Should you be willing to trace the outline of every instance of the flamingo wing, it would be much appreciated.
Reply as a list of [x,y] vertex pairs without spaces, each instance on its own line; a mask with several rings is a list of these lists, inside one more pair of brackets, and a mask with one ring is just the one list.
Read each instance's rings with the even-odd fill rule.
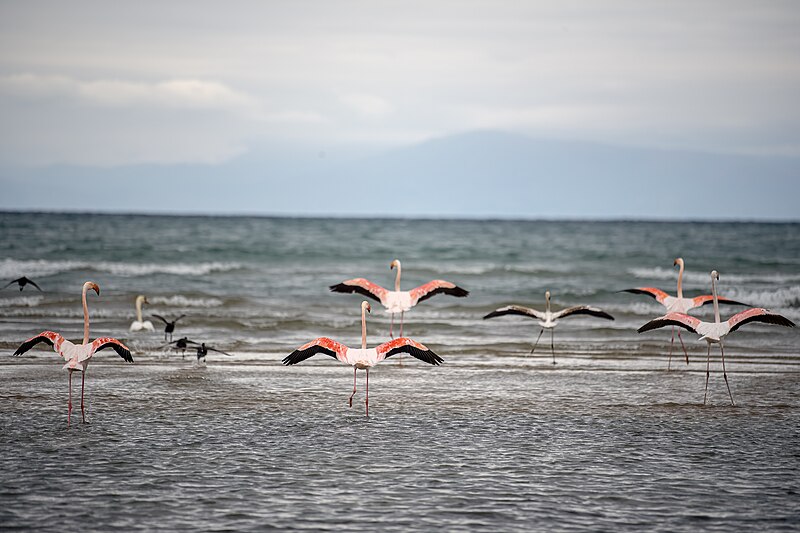
[[425,284],[411,290],[410,291],[412,306],[420,302],[439,294],[446,294],[458,297],[466,297],[470,292],[450,282],[443,280],[433,280]]
[[699,319],[683,313],[672,312],[650,321],[642,326],[637,331],[640,333],[667,326],[678,326],[693,332],[697,334],[697,328],[701,322]]
[[659,289],[651,287],[639,287],[637,288],[625,289],[619,292],[627,292],[635,294],[642,294],[650,296],[657,300],[658,302],[663,304],[665,299],[669,296],[667,293]]
[[109,348],[113,349],[122,359],[129,363],[133,363],[134,361],[130,349],[117,339],[109,337],[99,337],[91,343],[91,355],[101,350]]
[[575,306],[563,309],[552,316],[554,320],[572,315],[581,314],[589,315],[610,320],[614,320],[614,317],[599,308],[584,305],[582,306]]
[[525,316],[542,320],[546,318],[544,313],[537,310],[522,306],[516,305],[509,305],[495,310],[484,316],[483,319],[486,319],[511,314]]
[[44,331],[39,334],[27,340],[21,344],[13,354],[15,356],[21,355],[28,351],[37,344],[44,342],[52,346],[53,346],[55,352],[60,354],[60,349],[62,344],[65,340],[63,336],[58,333],[50,331]]
[[354,278],[329,287],[331,292],[348,293],[358,293],[375,300],[384,303],[388,290],[363,278]]
[[382,344],[375,348],[378,354],[379,361],[398,354],[406,353],[420,360],[429,364],[439,366],[443,361],[443,359],[424,345],[406,337],[402,337]]
[[[713,303],[713,295],[703,295],[692,298],[694,307],[699,307],[704,305]],[[722,297],[718,297],[718,302],[720,303],[732,305],[740,305],[750,307],[749,304],[744,303],[733,300],[728,298]]]
[[282,363],[285,365],[293,365],[301,362],[319,353],[331,356],[343,362],[346,362],[345,356],[348,348],[343,344],[326,337],[320,337],[309,342],[300,347],[283,359]]
[[793,322],[783,316],[763,308],[752,308],[736,314],[727,321],[730,327],[730,331],[735,331],[743,325],[750,322],[760,322],[791,327],[796,326]]

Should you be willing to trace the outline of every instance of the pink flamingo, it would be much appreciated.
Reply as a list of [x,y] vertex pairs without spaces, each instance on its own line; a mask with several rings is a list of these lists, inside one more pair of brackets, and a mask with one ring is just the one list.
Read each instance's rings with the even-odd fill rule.
[[[668,312],[674,312],[687,314],[690,310],[710,303],[712,302],[712,295],[703,295],[692,298],[684,298],[682,288],[682,279],[684,272],[684,260],[680,257],[675,259],[673,264],[679,267],[679,271],[677,283],[677,297],[670,296],[665,292],[659,289],[650,287],[643,287],[628,289],[619,292],[626,292],[651,296],[664,306]],[[747,304],[723,297],[718,297],[718,302],[733,305],[739,305],[750,306]],[[673,350],[675,334],[675,327],[672,327],[672,335],[671,339],[668,363],[668,371],[671,367],[671,359]],[[685,355],[686,364],[689,365],[688,353],[681,337],[680,329],[678,329],[678,337]]]
[[43,342],[53,346],[55,352],[59,354],[66,362],[63,368],[69,370],[68,427],[70,423],[72,407],[72,373],[76,370],[80,369],[82,373],[81,407],[82,420],[85,424],[84,397],[85,374],[90,360],[94,353],[107,348],[111,348],[119,354],[126,362],[133,363],[133,358],[129,349],[117,339],[109,337],[99,337],[89,344],[89,316],[87,302],[87,290],[92,289],[99,295],[99,286],[95,283],[90,281],[83,284],[82,298],[84,317],[84,335],[82,344],[77,345],[64,338],[61,334],[51,331],[44,331],[21,344],[14,353],[15,356],[22,355],[38,343]]
[[358,278],[347,280],[329,287],[332,292],[349,293],[358,293],[380,302],[391,316],[390,337],[393,338],[394,315],[400,312],[400,337],[403,337],[403,325],[404,313],[419,303],[437,294],[442,293],[458,297],[466,297],[470,292],[448,281],[440,280],[433,280],[419,287],[406,291],[400,291],[401,263],[396,259],[390,263],[390,269],[397,269],[394,291],[390,291],[363,278]]
[[369,302],[363,300],[361,308],[362,341],[360,349],[350,348],[343,344],[326,337],[320,337],[300,347],[282,360],[284,365],[293,365],[301,362],[319,353],[331,356],[346,364],[353,366],[354,372],[354,383],[353,390],[349,398],[349,406],[352,407],[352,399],[356,392],[356,374],[358,369],[364,369],[366,373],[366,394],[365,398],[366,416],[368,416],[368,383],[369,369],[385,359],[397,354],[406,353],[424,362],[434,365],[439,365],[444,361],[439,356],[425,346],[411,339],[401,337],[368,349],[366,341],[366,313],[372,311]]
[[716,284],[719,279],[718,271],[711,271],[712,296],[715,318],[715,322],[704,322],[685,313],[670,312],[663,316],[650,321],[638,329],[640,333],[669,325],[680,327],[701,335],[700,339],[707,341],[708,347],[704,402],[706,404],[710,365],[710,351],[712,343],[720,345],[723,374],[730,397],[731,404],[735,405],[728,382],[725,366],[723,343],[723,338],[740,327],[750,322],[759,322],[794,327],[795,324],[783,316],[763,308],[751,308],[736,314],[725,321],[721,321],[720,316]]

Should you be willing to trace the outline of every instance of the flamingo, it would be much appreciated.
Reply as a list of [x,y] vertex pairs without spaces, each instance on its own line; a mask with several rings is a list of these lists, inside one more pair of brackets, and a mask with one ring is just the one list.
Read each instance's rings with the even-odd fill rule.
[[448,281],[440,280],[433,280],[409,291],[400,291],[401,267],[401,262],[397,258],[390,263],[390,269],[397,269],[394,291],[390,291],[363,278],[354,278],[329,287],[332,292],[349,293],[358,293],[380,302],[391,316],[390,337],[393,338],[394,315],[400,312],[400,337],[403,337],[403,327],[404,313],[419,303],[437,294],[442,293],[458,297],[466,297],[470,292]]
[[205,343],[201,343],[201,344],[197,349],[197,361],[199,362],[202,357],[204,361],[209,351],[214,351],[223,354],[227,356],[233,355],[206,345]]
[[150,303],[144,295],[140,295],[135,298],[136,320],[130,324],[129,331],[134,332],[143,330],[150,331],[155,331],[154,327],[151,321],[142,321],[142,305]]
[[550,308],[550,291],[546,291],[545,296],[546,304],[544,312],[518,305],[511,305],[496,309],[482,318],[486,319],[511,314],[520,315],[529,317],[539,319],[539,324],[542,328],[531,351],[533,353],[545,329],[551,330],[551,351],[553,359],[553,364],[556,364],[554,352],[554,329],[557,324],[559,319],[572,315],[584,314],[606,319],[611,320],[615,320],[612,316],[598,308],[584,305],[570,307],[557,312],[552,312]]
[[165,331],[165,341],[167,340],[172,341],[172,334],[178,321],[186,316],[185,314],[181,315],[175,319],[171,321],[166,320],[165,318],[159,315],[153,314],[152,316],[164,322],[165,326],[164,333]]
[[[712,295],[703,295],[692,298],[687,298],[683,297],[682,285],[682,279],[685,267],[683,258],[675,258],[673,265],[679,267],[679,271],[677,283],[677,296],[674,297],[659,289],[650,287],[643,287],[628,289],[619,292],[626,292],[651,296],[664,306],[668,312],[688,313],[692,309],[708,304],[712,302]],[[671,339],[668,363],[668,370],[670,370],[672,353],[674,344],[675,332],[675,327],[672,327],[672,335]],[[718,297],[719,302],[734,305],[741,305],[748,306],[750,305],[722,297]],[[680,329],[678,329],[678,337],[685,355],[686,364],[689,365],[688,353],[681,337]]]
[[89,316],[86,296],[89,289],[94,290],[99,296],[100,292],[99,286],[95,282],[88,281],[83,285],[82,298],[84,317],[84,335],[82,344],[77,345],[64,338],[61,334],[51,331],[44,331],[22,343],[13,354],[17,356],[22,355],[40,342],[45,342],[53,346],[55,352],[67,361],[63,368],[69,370],[68,428],[70,424],[72,407],[72,373],[79,368],[82,372],[81,405],[82,422],[86,422],[85,416],[84,403],[85,374],[90,360],[96,352],[110,347],[127,362],[133,363],[133,358],[129,349],[117,339],[109,337],[99,337],[89,344]]
[[366,373],[366,393],[365,398],[366,416],[369,416],[368,409],[368,385],[369,369],[385,359],[397,354],[406,353],[424,362],[439,366],[444,361],[437,354],[423,345],[409,338],[401,337],[368,349],[366,339],[366,313],[372,311],[369,302],[363,300],[361,308],[362,341],[360,349],[350,348],[343,344],[326,337],[317,338],[303,345],[282,360],[284,365],[293,365],[301,362],[319,353],[326,354],[352,366],[354,370],[353,390],[349,398],[349,406],[352,407],[352,399],[356,392],[356,374],[358,369],[364,369]]
[[731,404],[735,405],[729,385],[725,367],[723,340],[727,335],[749,322],[761,322],[792,327],[796,325],[781,315],[763,308],[751,308],[734,315],[726,321],[721,321],[720,316],[716,284],[719,279],[719,274],[715,269],[711,274],[712,298],[715,318],[715,322],[705,322],[684,313],[676,312],[669,312],[663,316],[650,321],[638,329],[639,333],[663,327],[668,325],[680,327],[701,335],[700,340],[706,340],[708,345],[706,379],[705,384],[704,405],[706,405],[710,365],[710,356],[711,344],[719,344],[720,346],[723,374],[729,394]]
[[42,290],[35,282],[24,276],[17,279],[13,280],[3,287],[4,289],[16,283],[19,285],[19,291],[22,291],[25,286],[29,284],[35,287],[40,291]]

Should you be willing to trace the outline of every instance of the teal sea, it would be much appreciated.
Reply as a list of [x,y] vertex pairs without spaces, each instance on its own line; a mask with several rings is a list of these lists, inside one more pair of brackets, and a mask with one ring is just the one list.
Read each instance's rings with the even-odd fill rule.
[[[684,293],[691,296],[710,292],[710,270],[720,271],[720,294],[800,320],[800,223],[349,219],[0,213],[0,283],[27,275],[43,289],[7,287],[0,294],[0,529],[46,531],[107,530],[312,530],[595,531],[798,530],[800,516],[800,329],[750,323],[725,340],[726,366],[736,405],[731,407],[713,346],[708,405],[703,405],[707,344],[684,330],[688,365],[677,343],[667,372],[670,329],[638,334],[635,329],[663,312],[654,299],[618,291],[647,285],[675,293],[677,256],[685,259]],[[295,367],[283,367],[280,360],[302,343],[323,335],[356,347],[360,341],[360,296],[331,293],[328,286],[356,276],[393,288],[395,257],[403,262],[402,289],[409,289],[433,279],[447,279],[471,292],[465,299],[439,294],[405,314],[404,334],[428,346],[446,361],[435,368],[408,357],[386,360],[370,372],[370,418],[364,417],[363,372],[352,408],[347,408],[353,370],[321,354]],[[56,355],[43,344],[19,358],[11,355],[22,341],[48,328],[76,341],[82,336],[81,284],[88,279],[100,284],[101,294],[89,296],[92,336],[117,336],[133,350],[135,363],[129,366],[109,350],[96,353],[86,375],[88,423],[66,427],[67,377]],[[490,310],[513,303],[544,309],[544,291],[550,290],[554,309],[588,303],[614,315],[613,321],[581,316],[565,318],[554,331],[555,366],[547,334],[530,354],[540,329],[534,320],[511,316],[482,320]],[[180,319],[174,333],[233,354],[210,353],[205,361],[164,348],[163,326],[153,315]],[[389,340],[389,316],[374,302],[368,325],[369,345]],[[139,294],[148,296],[144,314],[157,331],[129,333]],[[694,313],[713,320],[711,305]],[[723,319],[742,309],[723,305]]]

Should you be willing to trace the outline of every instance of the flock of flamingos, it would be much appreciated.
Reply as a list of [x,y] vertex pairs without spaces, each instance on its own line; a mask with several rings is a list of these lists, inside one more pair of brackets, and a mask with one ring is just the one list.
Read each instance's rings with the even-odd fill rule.
[[[353,367],[354,373],[353,390],[349,398],[350,407],[356,391],[356,376],[359,369],[366,370],[365,412],[369,415],[368,385],[370,368],[392,355],[407,354],[431,365],[440,365],[444,360],[424,345],[403,335],[403,314],[419,303],[438,294],[465,297],[469,292],[448,281],[434,280],[408,291],[400,290],[401,266],[400,260],[394,260],[389,267],[397,272],[393,291],[361,278],[350,279],[329,287],[332,292],[357,293],[380,302],[391,316],[390,341],[368,349],[366,337],[366,316],[371,310],[370,302],[361,302],[361,317],[362,335],[360,348],[352,348],[327,337],[319,337],[301,346],[282,360],[285,365],[297,364],[317,354],[325,354]],[[682,287],[684,260],[679,258],[673,262],[679,269],[676,297],[653,287],[640,287],[623,291],[651,296],[665,307],[667,313],[648,322],[638,329],[639,333],[671,325],[670,366],[676,326],[694,332],[708,343],[704,404],[707,399],[711,344],[719,344],[723,373],[731,403],[735,405],[728,382],[724,359],[723,338],[751,321],[792,327],[796,324],[783,316],[763,308],[749,308],[724,321],[720,317],[719,304],[747,305],[717,295],[718,272],[711,271],[711,294],[688,298],[683,296]],[[100,287],[89,280],[83,285],[82,298],[84,318],[84,336],[81,344],[75,344],[54,331],[44,331],[22,343],[13,354],[18,357],[42,342],[49,344],[66,362],[63,368],[69,371],[68,427],[72,410],[72,375],[75,370],[81,370],[81,416],[85,423],[84,400],[85,373],[92,355],[110,347],[127,362],[133,363],[131,350],[116,338],[102,336],[89,343],[89,315],[86,294],[92,289],[99,295]],[[550,307],[550,292],[546,291],[544,312],[517,304],[496,309],[482,318],[486,319],[511,314],[534,318],[542,328],[531,350],[532,354],[546,328],[551,332],[551,351],[555,365],[553,331],[559,320],[571,315],[588,315],[613,321],[612,316],[598,308],[584,305],[571,307],[553,312]],[[131,324],[131,331],[154,330],[152,323],[143,320],[141,306],[148,301],[143,295],[136,298],[137,320]],[[705,322],[687,314],[690,310],[710,303],[714,306],[714,322]],[[165,335],[171,336],[179,317],[172,321],[153,315],[165,323]],[[40,287],[24,276],[7,284],[17,283],[21,291],[26,284]],[[394,339],[394,316],[400,313],[400,336]],[[198,359],[210,350],[219,351],[204,344],[198,349]],[[184,338],[171,343],[185,349],[188,339]],[[688,355],[679,330],[678,336],[688,363]]]

